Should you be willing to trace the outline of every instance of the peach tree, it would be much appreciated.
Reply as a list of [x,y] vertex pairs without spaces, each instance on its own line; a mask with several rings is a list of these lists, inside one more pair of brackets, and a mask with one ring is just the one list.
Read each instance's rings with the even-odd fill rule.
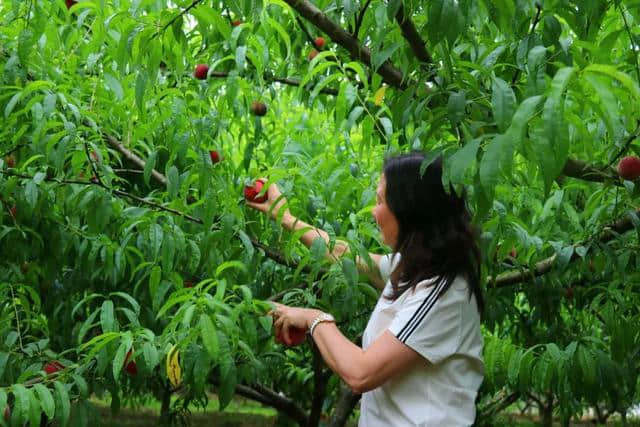
[[[274,340],[268,301],[319,307],[334,314],[343,333],[357,343],[378,295],[355,268],[354,255],[386,252],[370,214],[383,157],[416,148],[444,158],[444,184],[466,190],[475,221],[482,230],[483,279],[488,305],[484,318],[486,376],[478,401],[479,424],[495,425],[506,408],[535,406],[548,426],[556,416],[565,424],[591,407],[601,423],[614,413],[624,420],[640,393],[639,229],[640,156],[640,3],[615,0],[548,0],[312,1],[307,0],[183,1],[8,0],[0,4],[0,409],[4,425],[89,424],[89,396],[108,396],[115,412],[123,403],[159,400],[162,425],[181,424],[215,392],[223,409],[238,394],[279,410],[279,424],[342,425],[357,411],[358,398],[329,371],[309,341],[289,348]],[[270,219],[244,206],[244,188],[261,176],[281,186],[293,214],[350,245],[352,254],[331,265],[325,261],[326,244],[317,239],[308,250]]]

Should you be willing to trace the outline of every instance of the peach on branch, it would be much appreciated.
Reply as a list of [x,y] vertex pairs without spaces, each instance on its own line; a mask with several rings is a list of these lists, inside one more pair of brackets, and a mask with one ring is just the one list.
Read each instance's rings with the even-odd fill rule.
[[262,116],[266,115],[267,111],[267,107],[263,102],[257,101],[252,101],[251,106],[251,111],[254,115],[258,116]]
[[207,74],[209,69],[208,65],[204,64],[197,64],[195,68],[193,75],[196,78],[201,80],[205,80],[207,78]]
[[640,159],[636,156],[627,156],[621,159],[617,167],[617,172],[623,179],[631,181],[635,180],[640,178]]
[[53,361],[48,362],[44,365],[43,370],[49,375],[50,375],[64,369],[64,367],[59,361],[55,360]]
[[210,158],[212,163],[215,164],[221,161],[221,157],[217,150],[210,150],[209,152]]

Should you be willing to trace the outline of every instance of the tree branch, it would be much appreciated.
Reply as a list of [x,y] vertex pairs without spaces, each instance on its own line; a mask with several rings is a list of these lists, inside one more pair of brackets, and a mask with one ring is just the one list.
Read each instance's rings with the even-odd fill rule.
[[307,414],[296,404],[294,400],[272,390],[260,384],[256,384],[254,390],[264,396],[272,402],[271,406],[285,413],[290,417],[295,420],[301,425],[305,425],[307,422]]
[[606,180],[613,180],[617,178],[617,175],[612,168],[603,169],[595,167],[575,158],[568,158],[562,171],[563,175],[574,178],[592,182],[602,182]]
[[[252,244],[262,250],[267,257],[284,266],[294,269],[299,267],[298,263],[287,260],[283,254],[270,248],[253,238],[250,238]],[[142,169],[146,167],[146,162],[137,156],[125,147],[112,136],[104,133],[106,140],[123,155],[130,160],[136,165]],[[165,210],[182,216],[196,223],[203,224],[202,220],[174,210],[162,207]],[[154,169],[151,176],[163,185],[167,186],[167,181],[166,177]],[[301,271],[305,273],[312,273],[313,269],[308,266],[304,266]],[[122,192],[129,197],[144,201],[147,205],[151,203],[135,196]],[[326,273],[326,270],[322,269],[318,273]]]
[[[496,288],[503,287],[525,282],[548,272],[552,269],[557,257],[555,253],[554,255],[536,263],[534,268],[521,271],[514,271],[502,273],[495,278],[487,277],[487,283]],[[634,227],[630,214],[626,216],[609,225],[604,226],[597,239],[599,243],[607,243],[622,234],[633,229]],[[580,256],[574,251],[569,261],[570,263]],[[640,208],[634,211],[635,216],[640,216]]]
[[351,414],[355,406],[360,399],[362,395],[353,393],[349,387],[342,383],[340,394],[336,406],[336,408],[330,422],[329,427],[343,427]]
[[312,351],[313,355],[312,366],[314,374],[314,385],[311,409],[307,425],[309,427],[317,427],[319,424],[328,381],[332,373],[327,373],[324,367],[323,359],[315,343],[311,340]]
[[170,26],[178,19],[182,16],[189,12],[189,11],[203,1],[204,0],[194,0],[190,5],[173,18],[157,32],[151,37],[151,41],[152,40],[167,29]]
[[353,37],[357,39],[358,39],[359,35],[359,31],[361,27],[364,17],[366,11],[371,2],[371,0],[366,0],[366,2],[363,6],[359,12],[358,16],[356,18],[355,27],[353,33]]
[[[288,78],[276,77],[262,76],[266,80],[280,83],[291,86],[300,86],[300,81],[295,79]],[[229,72],[214,71],[209,72],[209,77],[221,78],[225,78],[229,76]],[[330,88],[324,88],[319,92],[321,93],[335,96],[338,94],[338,90]]]
[[[541,14],[542,9],[538,2],[536,2],[536,9],[537,9],[535,17],[531,28],[529,32],[529,36],[531,36],[540,20]],[[515,73],[512,79],[511,84],[513,87],[520,76],[521,70],[518,68]]]
[[634,140],[640,136],[640,120],[638,120],[637,123],[637,127],[633,134],[629,136],[625,142],[624,141],[622,149],[612,158],[612,159],[609,165],[611,166],[626,152],[627,152],[631,144]]
[[[146,165],[146,162],[129,150],[112,136],[108,134],[102,134],[108,143],[118,151],[126,158],[139,167],[140,167],[143,171]],[[150,175],[161,184],[167,186],[167,181],[166,177],[153,168]]]
[[401,4],[396,15],[396,19],[401,29],[403,35],[409,44],[414,53],[420,62],[428,64],[433,63],[433,59],[427,50],[425,44],[410,17],[405,15],[404,5]]
[[[308,0],[285,0],[288,4],[309,21],[328,35],[333,41],[346,49],[350,54],[353,59],[361,61],[370,67],[372,66],[370,49],[360,45],[359,41],[337,24],[332,21],[324,13]],[[385,82],[394,87],[403,89],[407,87],[404,77],[401,71],[394,67],[388,59],[379,67],[377,71],[383,78]]]

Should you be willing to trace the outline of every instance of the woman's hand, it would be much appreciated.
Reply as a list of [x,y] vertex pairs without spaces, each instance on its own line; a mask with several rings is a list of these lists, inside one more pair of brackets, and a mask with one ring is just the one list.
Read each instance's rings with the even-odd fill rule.
[[293,330],[300,330],[304,331],[308,330],[313,320],[322,312],[316,309],[292,307],[277,303],[273,303],[276,308],[268,313],[274,318],[275,337],[283,337],[285,344],[290,345],[294,342],[292,335],[294,335]]
[[[287,204],[287,200],[282,195],[276,184],[271,184],[266,192],[267,200],[262,203],[251,202],[247,200],[246,204],[251,207],[265,213],[270,214],[273,219],[277,219],[281,209],[285,207],[284,215],[289,215],[290,213],[288,208],[286,208]],[[260,178],[261,181],[267,182],[267,178]]]

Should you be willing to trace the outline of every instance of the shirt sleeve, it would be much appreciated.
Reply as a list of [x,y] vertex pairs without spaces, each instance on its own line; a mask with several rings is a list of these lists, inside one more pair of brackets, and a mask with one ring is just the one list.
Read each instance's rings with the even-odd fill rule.
[[438,363],[455,353],[459,347],[462,316],[462,300],[459,292],[451,287],[443,294],[437,298],[445,283],[439,283],[430,286],[417,289],[415,293],[408,295],[392,321],[389,330],[398,339],[434,364]]

